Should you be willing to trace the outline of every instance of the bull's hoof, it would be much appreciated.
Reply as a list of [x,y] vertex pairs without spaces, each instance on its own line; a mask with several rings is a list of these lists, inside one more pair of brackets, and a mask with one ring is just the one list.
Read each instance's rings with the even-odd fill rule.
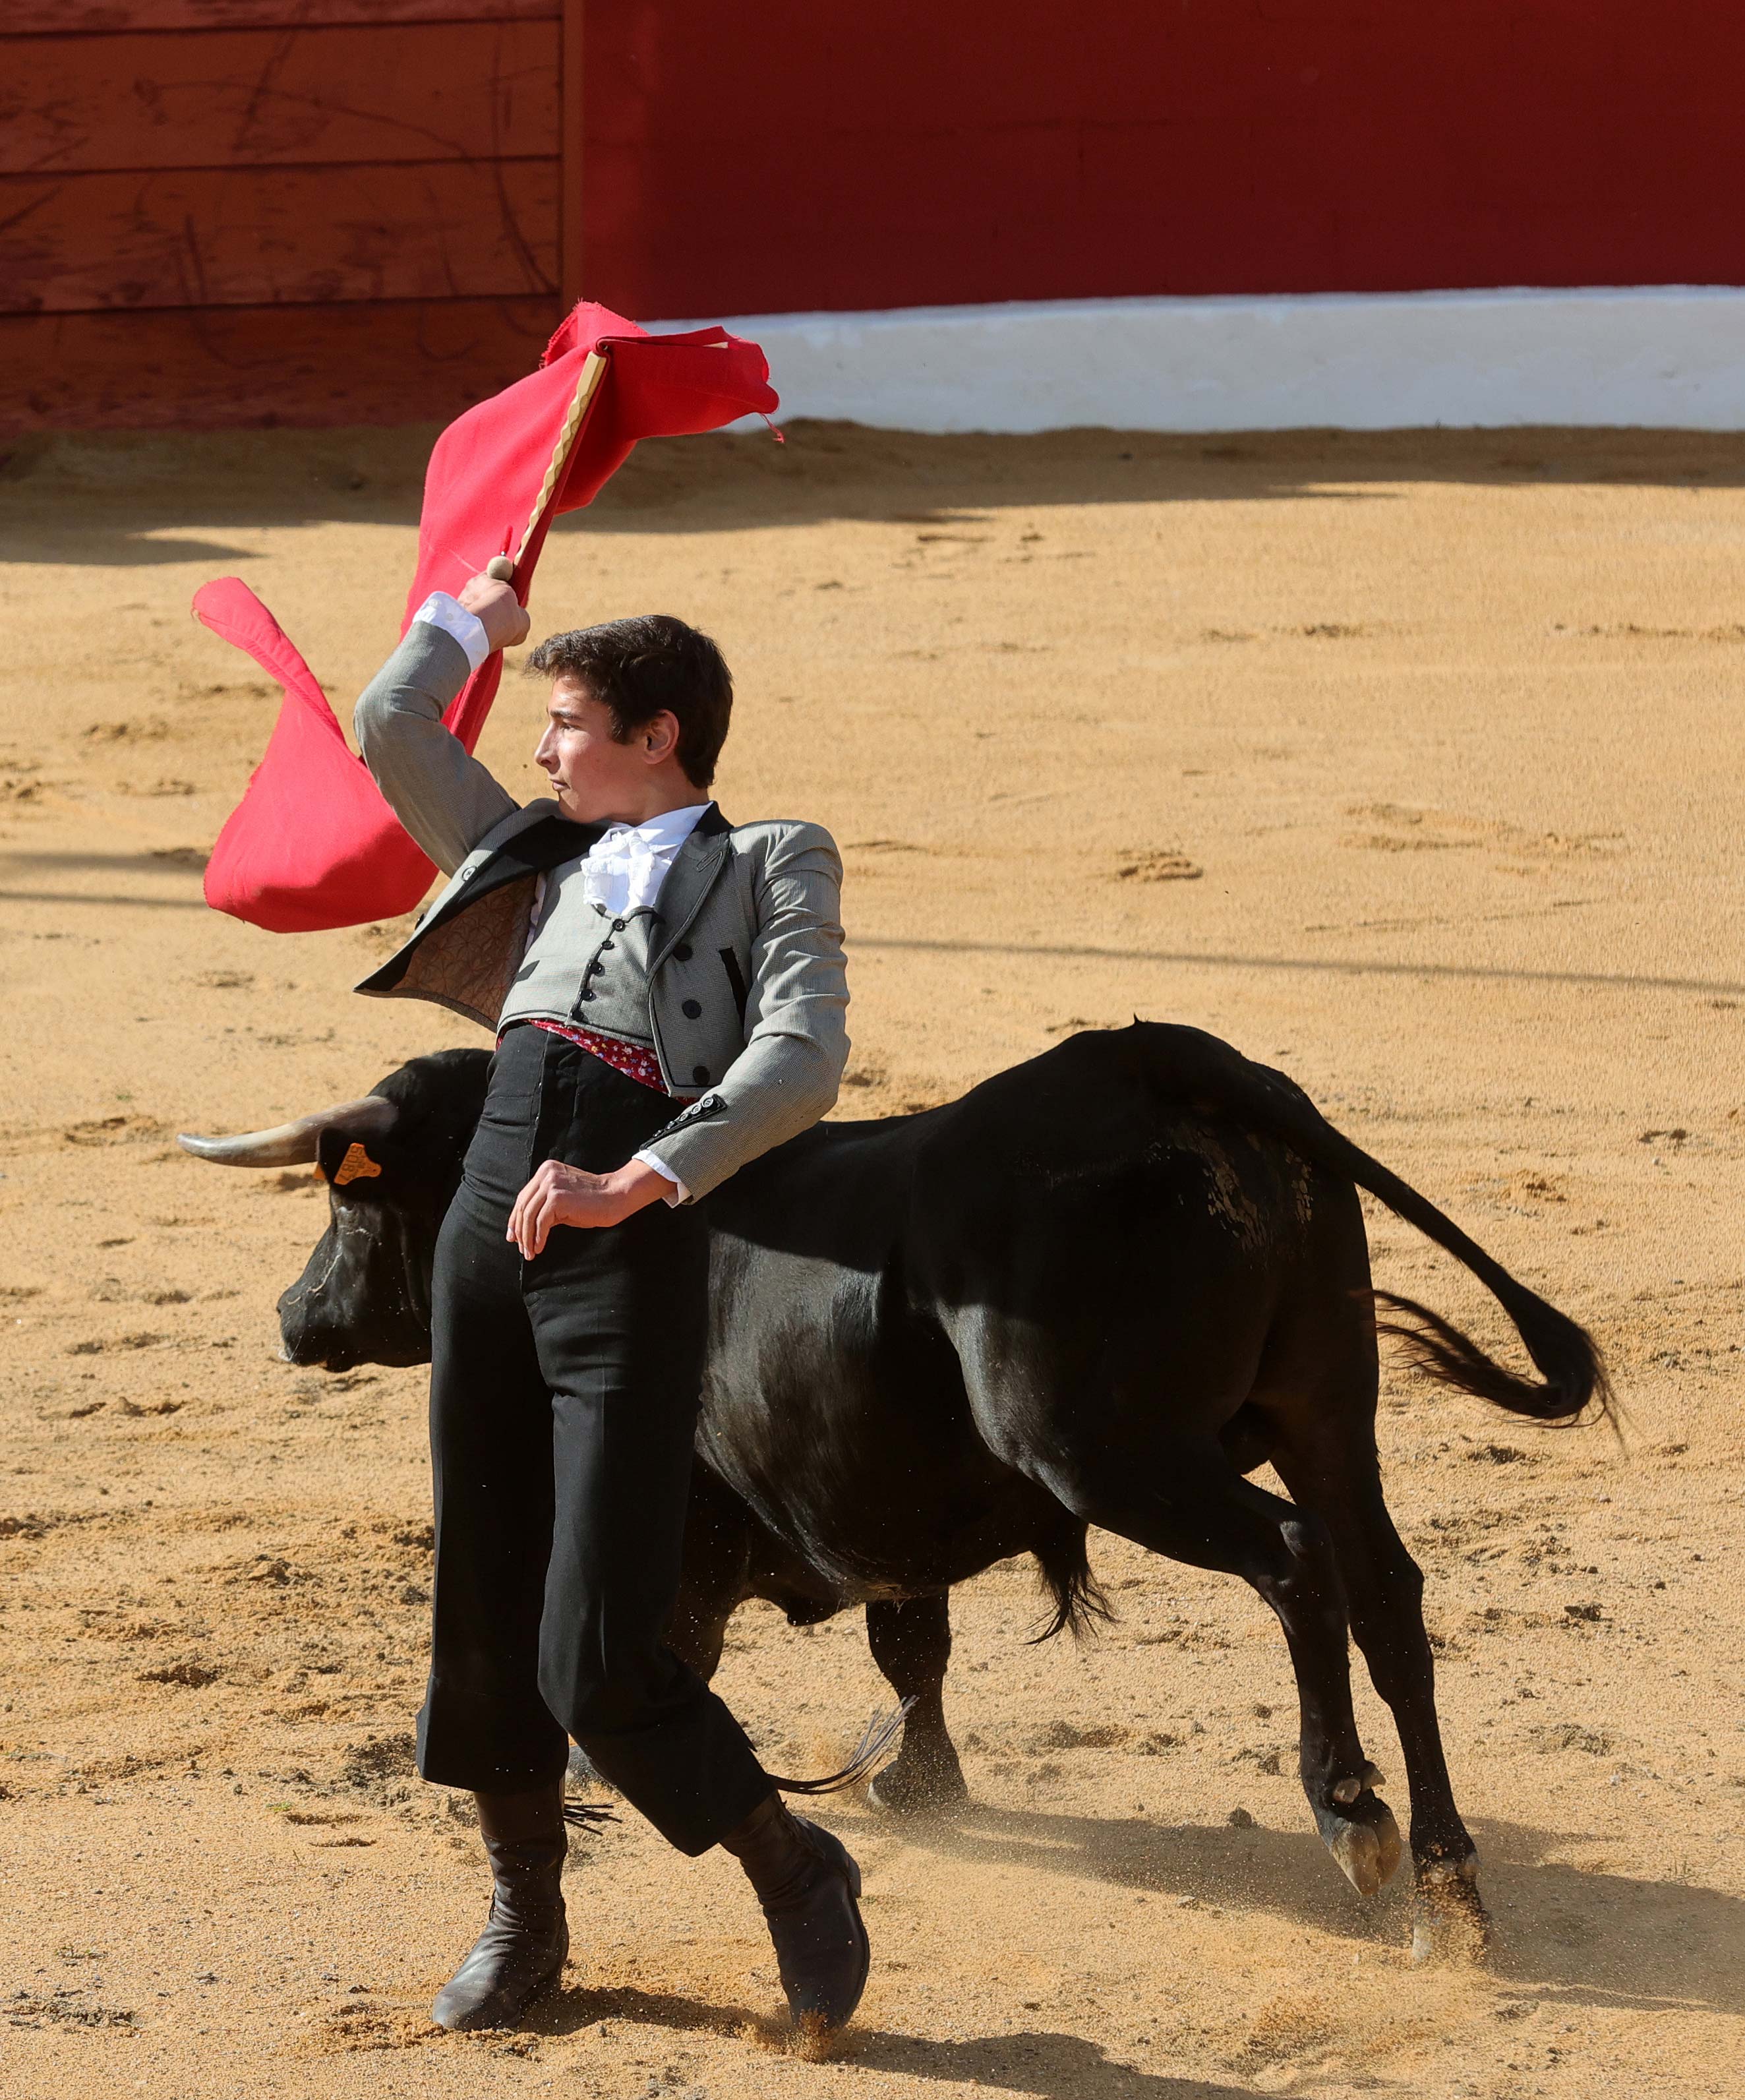
[[1477,1886],[1477,1855],[1470,1855],[1463,1859],[1420,1861],[1417,1868],[1413,1914],[1412,1959],[1415,1964],[1475,1965],[1485,1961],[1492,1942],[1491,1921]]
[[888,1815],[911,1816],[945,1812],[968,1801],[969,1793],[955,1750],[948,1743],[942,1749],[919,1749],[911,1745],[875,1776],[869,1785],[867,1798],[870,1807]]
[[1325,1844],[1356,1891],[1367,1897],[1377,1895],[1397,1871],[1403,1851],[1396,1821],[1386,1804],[1366,1787],[1347,1803],[1334,1803],[1316,1810],[1316,1821]]

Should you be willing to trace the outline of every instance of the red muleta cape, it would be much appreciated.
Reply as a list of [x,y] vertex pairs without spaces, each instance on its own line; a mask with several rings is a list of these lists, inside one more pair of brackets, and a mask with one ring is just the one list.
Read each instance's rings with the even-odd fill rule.
[[[701,433],[778,406],[760,349],[717,328],[656,338],[597,304],[578,305],[552,338],[538,370],[466,412],[438,438],[427,468],[417,562],[401,633],[432,589],[456,590],[495,554],[513,553],[526,527],[588,354],[597,347],[610,360],[577,438],[558,493],[537,527],[515,573],[515,590],[524,604],[552,516],[588,504],[643,437]],[[259,599],[237,578],[206,584],[192,601],[197,618],[248,653],[282,686],[285,696],[263,760],[219,836],[205,872],[205,898],[214,907],[271,931],[302,932],[337,928],[405,914],[422,899],[436,871],[384,802],[302,657]],[[497,691],[502,658],[493,653],[444,714],[445,725],[471,752]]]

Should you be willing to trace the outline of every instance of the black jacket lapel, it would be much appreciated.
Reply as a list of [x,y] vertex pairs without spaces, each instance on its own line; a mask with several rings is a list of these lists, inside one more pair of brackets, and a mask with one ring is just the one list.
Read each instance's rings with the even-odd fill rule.
[[694,920],[729,856],[731,825],[712,802],[678,849],[662,884],[655,904],[660,923],[659,942],[650,961],[651,970],[659,968]]
[[412,960],[424,942],[490,894],[508,885],[544,873],[586,853],[606,827],[601,823],[583,824],[554,816],[545,818],[505,841],[438,910],[431,912],[399,951],[356,988],[360,991],[381,994],[399,986]]
[[548,817],[507,840],[479,874],[476,880],[488,889],[529,872],[543,873],[587,853],[607,828],[603,823],[578,823],[560,817]]

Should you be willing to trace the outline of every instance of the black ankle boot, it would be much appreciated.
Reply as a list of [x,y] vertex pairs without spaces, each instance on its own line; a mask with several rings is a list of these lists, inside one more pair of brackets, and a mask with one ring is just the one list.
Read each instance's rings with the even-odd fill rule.
[[778,1957],[778,1971],[794,2022],[828,2030],[841,2027],[853,2014],[865,1988],[870,1965],[870,1944],[858,1907],[860,1869],[841,1842],[826,1830],[790,1812],[778,1794],[773,1793],[720,1842],[738,1858],[760,1901]]
[[474,1795],[494,1882],[494,1893],[486,1929],[434,2001],[432,2018],[444,2029],[467,2030],[505,2025],[557,1977],[568,1952],[568,1936],[560,1881],[567,1843],[562,1779],[531,1793]]

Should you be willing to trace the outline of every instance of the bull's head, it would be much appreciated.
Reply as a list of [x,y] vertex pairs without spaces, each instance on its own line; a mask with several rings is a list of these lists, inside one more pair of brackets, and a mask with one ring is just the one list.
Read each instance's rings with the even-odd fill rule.
[[464,1156],[483,1103],[489,1054],[481,1050],[452,1050],[412,1060],[379,1083],[368,1095],[267,1130],[227,1138],[181,1136],[182,1148],[216,1164],[258,1167],[311,1165],[328,1184],[331,1208],[328,1225],[299,1280],[278,1300],[284,1357],[338,1372],[361,1361],[401,1365],[429,1361],[430,1282],[437,1233],[459,1181]]

